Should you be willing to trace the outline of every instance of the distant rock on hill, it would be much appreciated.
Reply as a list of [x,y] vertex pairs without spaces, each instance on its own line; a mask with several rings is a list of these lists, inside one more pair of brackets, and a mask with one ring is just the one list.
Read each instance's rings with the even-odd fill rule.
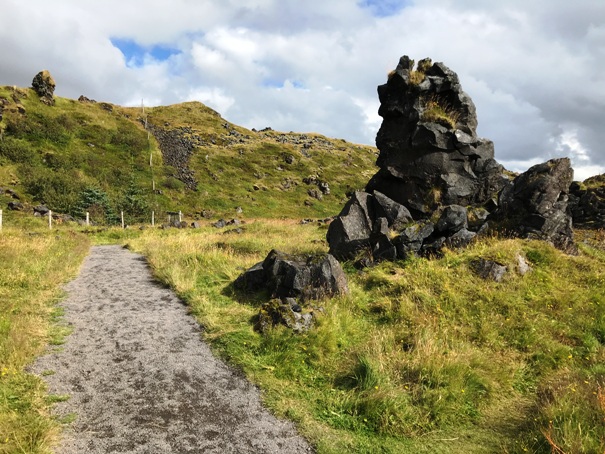
[[55,82],[53,78],[48,70],[43,70],[37,74],[34,78],[32,82],[32,87],[39,97],[41,102],[48,105],[55,105],[54,96],[54,91],[56,86]]

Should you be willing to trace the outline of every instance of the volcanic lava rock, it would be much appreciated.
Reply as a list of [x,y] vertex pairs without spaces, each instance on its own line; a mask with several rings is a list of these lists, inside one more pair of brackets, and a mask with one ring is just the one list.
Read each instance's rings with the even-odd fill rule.
[[298,299],[302,302],[348,293],[347,279],[338,261],[329,254],[310,256],[295,256],[278,251],[272,250],[263,262],[258,263],[238,277],[234,283],[235,288],[246,291],[257,291],[264,288],[268,290],[272,297],[281,298],[293,297]]
[[327,240],[330,246],[330,253],[340,260],[348,260],[356,258],[360,251],[371,253],[373,260],[393,260],[396,256],[396,247],[391,241],[391,233],[403,228],[413,221],[410,212],[403,206],[377,191],[372,194],[360,191],[356,191],[339,214],[331,223],[328,229]]
[[581,183],[574,181],[570,187],[569,204],[573,220],[573,225],[577,227],[592,229],[600,229],[605,228],[605,174],[601,174],[590,178]]
[[379,191],[391,199],[407,207],[416,219],[427,218],[441,205],[477,205],[485,203],[503,187],[505,180],[502,175],[503,168],[494,159],[494,147],[491,141],[477,137],[476,131],[477,125],[476,109],[471,99],[462,89],[457,75],[442,63],[433,63],[428,59],[422,60],[414,71],[414,61],[403,55],[395,70],[390,73],[387,83],[377,88],[381,105],[378,113],[384,118],[375,142],[380,151],[377,163],[380,169],[366,187],[366,192]]
[[54,80],[48,70],[43,70],[37,74],[34,78],[32,82],[32,86],[34,90],[38,95],[40,97],[40,101],[48,105],[54,105],[54,92],[56,85]]
[[521,237],[545,240],[552,243],[558,248],[568,253],[576,253],[577,249],[573,241],[572,218],[568,208],[569,192],[573,177],[573,172],[569,158],[560,158],[536,165],[520,175],[511,183],[502,190],[499,199],[499,208],[492,218],[498,223],[500,229],[505,229]]

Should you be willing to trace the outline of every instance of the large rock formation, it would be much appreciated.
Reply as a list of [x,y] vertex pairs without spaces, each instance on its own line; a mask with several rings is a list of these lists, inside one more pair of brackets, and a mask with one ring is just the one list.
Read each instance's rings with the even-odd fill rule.
[[54,105],[54,92],[56,85],[54,80],[48,70],[43,70],[37,74],[34,78],[32,82],[32,87],[39,97],[41,102],[48,105]]
[[477,137],[476,131],[477,125],[476,110],[471,98],[463,91],[457,75],[442,63],[431,63],[430,59],[421,60],[415,70],[414,61],[403,55],[396,69],[389,76],[387,83],[377,88],[381,104],[379,113],[384,119],[375,141],[380,152],[377,164],[380,169],[367,185],[366,192],[378,191],[409,208],[416,218],[428,218],[441,205],[458,205],[483,204],[492,198],[503,186],[502,168],[494,159],[494,147],[491,141]]
[[331,253],[340,260],[355,260],[361,266],[381,260],[404,259],[411,255],[438,255],[443,247],[464,247],[489,227],[524,237],[543,239],[570,253],[575,251],[568,204],[569,188],[573,174],[568,159],[553,160],[532,168],[511,182],[494,158],[494,147],[491,141],[476,136],[477,121],[475,107],[471,99],[462,89],[456,74],[441,63],[433,63],[428,59],[421,60],[415,70],[413,61],[404,55],[384,86],[377,87],[381,105],[378,113],[384,118],[376,140],[380,153],[377,163],[380,169],[371,179],[364,192],[356,192],[330,226],[327,235]]

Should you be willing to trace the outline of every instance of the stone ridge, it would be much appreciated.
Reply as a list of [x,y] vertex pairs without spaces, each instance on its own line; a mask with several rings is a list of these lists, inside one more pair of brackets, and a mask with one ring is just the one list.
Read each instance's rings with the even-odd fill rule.
[[[605,228],[605,174],[588,179],[582,184],[578,182],[574,182],[570,188],[570,203],[574,226],[582,228],[597,229],[601,229]],[[591,183],[597,183],[589,187],[585,185]]]

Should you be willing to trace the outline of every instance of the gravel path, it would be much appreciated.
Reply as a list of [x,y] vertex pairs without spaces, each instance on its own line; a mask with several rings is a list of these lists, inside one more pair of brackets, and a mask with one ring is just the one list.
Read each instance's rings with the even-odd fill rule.
[[214,357],[200,336],[200,328],[173,292],[160,286],[153,280],[144,258],[118,246],[95,246],[84,264],[80,276],[67,286],[68,298],[61,304],[65,309],[65,320],[74,330],[61,349],[39,358],[32,371],[43,375],[51,394],[70,395],[70,399],[55,405],[54,412],[58,415],[77,414],[75,422],[69,426],[56,450],[57,454],[106,453],[307,453],[313,450],[296,432],[292,424],[275,418],[262,408],[257,389],[236,372]]

